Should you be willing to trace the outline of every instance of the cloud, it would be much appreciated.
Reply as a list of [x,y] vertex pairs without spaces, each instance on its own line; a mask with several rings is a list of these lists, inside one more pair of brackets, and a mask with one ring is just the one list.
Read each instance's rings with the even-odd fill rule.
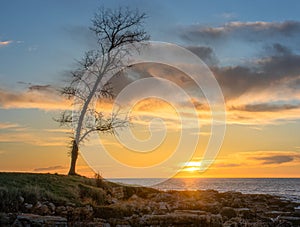
[[275,43],[270,51],[274,55],[257,59],[246,66],[213,67],[213,71],[216,78],[219,83],[224,95],[228,109],[233,111],[237,110],[249,112],[276,112],[290,110],[298,110],[299,114],[300,92],[300,55],[294,54],[286,47],[277,43]]
[[15,123],[5,122],[1,123],[0,121],[0,129],[3,130],[11,130],[9,129],[16,130],[22,130],[25,128],[21,126],[20,125]]
[[233,163],[218,163],[218,161],[215,165],[214,163],[214,167],[217,168],[230,168],[243,166],[241,164]]
[[4,131],[0,133],[0,143],[23,143],[30,144],[36,146],[64,146],[68,145],[68,139],[67,135],[57,134],[57,132],[48,132],[35,130],[27,129],[27,131]]
[[291,55],[292,53],[291,49],[279,43],[274,43],[271,45],[266,45],[265,50],[266,51],[268,55],[273,55],[271,56],[278,55]]
[[56,133],[69,133],[70,131],[70,129],[60,128],[57,128],[53,129],[44,129],[45,132]]
[[13,42],[12,40],[8,40],[6,41],[0,41],[0,49],[2,47],[7,46]]
[[199,57],[200,59],[206,63],[206,64],[210,66],[217,65],[218,61],[218,60],[212,48],[211,47],[203,46],[186,46],[185,48],[189,50]]
[[239,153],[237,157],[244,159],[250,165],[262,165],[260,164],[267,165],[284,165],[282,164],[289,165],[294,165],[294,164],[298,165],[300,162],[300,156],[299,152],[289,151],[256,151],[254,152],[243,152]]
[[[300,56],[289,52],[289,49],[282,45],[276,43],[271,47],[276,50],[276,54],[250,62],[248,66],[226,66],[228,67],[214,66],[212,69],[225,97],[227,113],[227,124],[233,124],[252,125],[275,124],[285,121],[292,121],[300,118]],[[202,92],[189,76],[169,66],[161,64],[143,63],[130,68],[128,75],[124,75],[111,82],[116,94],[133,81],[143,78],[150,77],[156,77],[163,78],[176,84],[186,91],[190,99],[187,100],[172,93],[165,87],[162,92],[161,86],[141,86],[132,92],[132,103],[138,100],[139,94],[165,94],[164,98],[168,96],[169,104],[157,99],[152,99],[144,100],[137,105],[133,114],[142,115],[151,118],[163,118],[168,127],[178,128],[178,117],[170,106],[170,104],[176,104],[181,106],[180,109],[183,118],[193,118],[187,103],[193,104],[195,108],[202,125],[209,124],[212,116],[207,102]],[[133,122],[139,124],[149,124],[142,118],[133,118]],[[209,56],[210,50],[195,47],[196,50],[204,51],[205,56]],[[103,104],[100,110],[107,109]],[[194,121],[189,122],[195,125]]]
[[283,105],[268,103],[261,103],[259,104],[248,104],[243,106],[239,108],[233,107],[230,109],[236,110],[240,110],[250,112],[274,112],[286,110],[298,109],[300,108],[300,104],[296,105],[288,104],[281,104]]
[[31,85],[28,90],[22,91],[13,91],[5,89],[0,89],[0,108],[6,109],[10,109],[14,108],[19,109],[33,109],[31,108],[46,110],[63,110],[71,108],[71,102],[63,98],[56,89],[49,85]]
[[279,164],[286,163],[294,161],[294,157],[289,155],[273,155],[275,156],[259,157],[253,159],[258,160],[264,161],[263,162],[262,164]]
[[296,166],[300,165],[300,153],[293,151],[251,151],[247,152],[239,152],[225,156],[217,158],[214,162],[210,169],[229,168],[229,169],[240,168],[273,168],[279,166]]
[[272,88],[272,90],[276,90],[276,87],[284,85],[286,89],[293,90],[297,92],[293,87],[295,84],[295,78],[298,82],[300,74],[300,55],[286,55],[284,56],[273,56],[257,60],[253,65],[248,67],[244,66],[240,66],[226,67],[215,68],[214,71],[216,78],[220,84],[226,98],[236,98],[239,96],[252,90],[258,91],[262,91],[266,88]]
[[46,167],[36,168],[32,170],[36,172],[45,171],[50,171],[57,170],[66,169],[66,167],[58,165],[56,166],[52,166]]
[[300,22],[298,21],[269,22],[262,21],[248,22],[234,21],[236,22],[229,22],[217,27],[211,27],[200,25],[194,25],[183,27],[179,29],[181,38],[186,41],[191,42],[202,43],[200,42],[208,43],[212,43],[218,41],[224,41],[224,39],[233,38],[238,38],[243,40],[260,42],[265,40],[267,38],[274,38],[275,36],[288,37],[297,36],[300,32]]

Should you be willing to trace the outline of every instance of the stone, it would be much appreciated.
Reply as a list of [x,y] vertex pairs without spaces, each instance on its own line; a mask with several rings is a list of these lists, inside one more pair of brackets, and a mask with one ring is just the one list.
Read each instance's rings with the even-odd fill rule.
[[23,198],[25,197],[19,196],[19,200],[21,204],[23,203],[25,199]]
[[9,226],[10,220],[9,215],[4,213],[0,213],[0,226]]
[[14,223],[13,222],[13,226],[52,226],[63,227],[67,227],[67,219],[59,216],[43,216],[32,214],[20,214],[22,215],[18,215]]
[[35,205],[33,209],[33,212],[41,215],[45,215],[50,214],[50,211],[47,205],[43,204],[42,203],[38,201]]
[[300,214],[300,206],[296,207],[294,209],[296,214]]
[[112,198],[111,201],[112,204],[114,204],[118,203],[118,199],[116,198]]
[[159,205],[159,209],[164,212],[167,212],[169,210],[168,207],[167,203],[165,202],[160,202]]
[[54,212],[55,212],[56,206],[52,203],[50,202],[48,205],[51,211]]
[[43,204],[39,209],[38,209],[40,214],[45,215],[51,213],[48,211],[50,211],[48,207],[48,206]]
[[172,195],[168,193],[157,193],[157,194],[154,199],[154,201],[159,202],[169,202],[173,199],[173,195]]
[[136,200],[140,198],[135,194],[133,194],[130,198],[130,200]]
[[222,217],[226,217],[226,218],[230,219],[237,216],[237,214],[235,210],[233,208],[229,207],[224,207],[222,208],[220,213]]
[[200,210],[176,210],[175,209],[174,214],[182,215],[183,214],[190,214],[203,215],[208,214],[204,211]]
[[233,198],[232,207],[236,208],[240,208],[242,206],[242,202],[241,199],[237,198],[235,198],[234,200]]
[[300,226],[300,217],[286,216],[281,216],[280,215],[279,220],[284,220],[292,223],[293,226]]
[[25,203],[24,206],[27,210],[31,210],[33,207],[33,205],[31,204]]
[[37,201],[35,205],[35,208],[40,208],[42,205],[40,201]]
[[66,207],[64,206],[58,206],[56,209],[56,213],[60,213],[64,211],[66,211]]
[[239,208],[235,209],[235,210],[237,214],[237,216],[238,216],[245,219],[250,219],[255,218],[255,216],[254,212],[253,212],[248,208]]
[[113,187],[112,189],[112,193],[113,197],[114,197],[118,199],[122,199],[124,198],[124,194],[123,187]]

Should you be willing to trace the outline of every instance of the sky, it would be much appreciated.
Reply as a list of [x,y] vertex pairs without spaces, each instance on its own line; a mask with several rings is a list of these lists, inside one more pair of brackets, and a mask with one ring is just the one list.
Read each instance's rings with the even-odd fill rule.
[[[114,8],[125,6],[147,13],[145,28],[152,40],[171,43],[182,46],[200,58],[209,68],[220,87],[223,95],[226,112],[226,131],[222,145],[213,164],[204,171],[200,171],[203,164],[203,155],[212,136],[210,108],[202,93],[186,74],[165,65],[137,64],[121,79],[114,79],[113,84],[119,93],[135,79],[160,77],[172,81],[186,91],[189,99],[196,111],[196,117],[187,115],[191,109],[185,106],[180,107],[184,114],[183,119],[192,124],[186,133],[190,136],[180,149],[183,154],[193,152],[190,159],[178,158],[166,163],[163,169],[152,167],[169,157],[183,137],[180,133],[182,126],[176,108],[171,104],[181,99],[177,93],[167,92],[170,97],[169,102],[151,98],[136,102],[131,112],[140,117],[133,120],[134,128],[133,133],[142,140],[159,134],[161,128],[153,123],[153,128],[149,129],[149,119],[160,116],[164,121],[167,128],[165,140],[151,152],[135,152],[123,146],[112,135],[100,135],[102,143],[108,150],[109,156],[101,156],[103,163],[98,169],[104,177],[165,177],[164,172],[169,176],[186,177],[300,177],[300,141],[299,137],[300,125],[300,1],[216,1],[141,1],[51,0],[41,1],[1,0],[0,21],[0,171],[13,171],[67,173],[69,165],[70,128],[61,127],[52,119],[65,109],[72,109],[72,102],[65,100],[57,90],[67,84],[69,72],[76,67],[76,61],[82,58],[85,52],[97,47],[95,38],[89,29],[92,17],[99,7]],[[78,162],[78,173],[92,177],[93,172],[81,155]],[[141,93],[160,92],[159,86],[148,84],[142,89],[135,91],[138,98]],[[196,135],[199,141],[195,147],[191,147],[190,141]],[[109,103],[103,102],[101,107],[104,112],[109,110]],[[142,145],[139,149],[147,150],[150,143]],[[92,146],[99,146],[99,141],[94,144],[91,140]],[[150,170],[143,173],[139,168]],[[109,162],[109,158],[119,162]]]

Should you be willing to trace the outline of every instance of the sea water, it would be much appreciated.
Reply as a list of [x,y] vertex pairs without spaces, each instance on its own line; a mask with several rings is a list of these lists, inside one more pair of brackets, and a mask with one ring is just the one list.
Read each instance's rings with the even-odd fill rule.
[[[267,194],[276,195],[281,197],[285,199],[291,200],[296,202],[300,202],[300,178],[173,178],[169,179],[147,178],[120,178],[118,179],[114,178],[108,180],[115,182],[126,184],[143,186],[147,185],[153,185],[150,187],[156,188],[162,190],[204,190],[211,189],[216,190],[220,192],[233,191],[240,192],[246,194]],[[151,184],[151,182],[158,182],[158,179],[161,183],[154,185]]]

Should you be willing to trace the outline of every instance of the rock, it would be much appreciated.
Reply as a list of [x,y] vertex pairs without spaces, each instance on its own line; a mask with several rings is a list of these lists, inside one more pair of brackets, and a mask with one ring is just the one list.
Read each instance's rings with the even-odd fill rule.
[[213,215],[209,216],[210,218],[210,225],[208,226],[214,227],[218,227],[222,226],[222,217],[219,213],[218,215]]
[[31,204],[25,203],[24,206],[27,210],[31,210],[33,207],[33,205]]
[[226,217],[226,218],[230,219],[237,216],[237,214],[235,210],[233,208],[229,207],[224,207],[222,208],[220,213],[222,217]]
[[67,219],[59,216],[43,216],[32,214],[21,214],[23,215],[18,215],[14,223],[13,222],[13,226],[52,226],[67,227]]
[[113,187],[112,189],[112,193],[113,197],[114,197],[118,199],[122,199],[124,198],[124,194],[123,187]]
[[170,209],[168,209],[168,204],[165,202],[160,202],[159,205],[159,210],[164,211],[162,212],[166,212]]
[[67,210],[65,206],[58,206],[55,211],[57,214],[60,214],[66,211]]
[[173,195],[172,195],[168,193],[157,193],[157,194],[154,199],[154,201],[159,202],[169,202],[173,199]]
[[67,206],[71,207],[75,207],[76,205],[76,204],[69,202],[67,202],[66,205]]
[[300,217],[286,216],[281,216],[277,219],[282,220],[284,220],[289,222],[292,223],[292,226],[300,226]]
[[4,213],[0,213],[0,226],[9,226],[10,220],[9,215]]
[[237,214],[237,216],[238,216],[245,219],[251,219],[255,218],[255,216],[254,212],[253,212],[248,208],[239,208],[235,209],[235,210]]
[[300,214],[300,206],[296,207],[294,209],[296,214]]
[[93,207],[90,205],[86,205],[85,207],[87,211],[92,212],[93,212]]
[[212,203],[207,203],[202,205],[201,209],[203,209],[205,211],[209,212],[213,214],[217,214],[219,213],[222,206],[220,203],[216,202]]
[[111,201],[112,204],[114,204],[118,203],[118,199],[116,198],[112,198]]
[[174,214],[182,215],[183,214],[190,214],[203,215],[208,214],[204,211],[200,210],[176,210],[175,209]]
[[37,201],[36,205],[35,203],[35,208],[40,208],[42,205],[40,201]]
[[48,207],[48,206],[43,204],[40,208],[40,211],[42,215],[45,215],[50,213],[50,211]]
[[167,214],[163,215],[144,215],[143,217],[139,219],[139,223],[135,224],[138,226],[202,226],[221,227],[222,225],[222,219],[220,215],[206,215],[186,214]]
[[112,200],[112,196],[109,194],[108,194],[105,199],[108,204],[112,204],[113,203]]
[[46,215],[51,213],[47,205],[43,204],[42,203],[38,201],[34,207],[33,210],[33,212],[41,215]]
[[135,194],[134,194],[128,199],[132,200],[136,200],[140,198]]
[[163,215],[167,212],[162,211],[159,209],[155,209],[152,213],[152,215]]
[[23,203],[25,199],[23,198],[25,197],[19,196],[19,200],[21,204]]
[[234,208],[238,208],[242,207],[242,203],[241,199],[237,198],[235,198],[235,200],[234,198],[231,206]]
[[52,203],[50,202],[48,205],[51,211],[54,212],[55,212],[56,206]]

